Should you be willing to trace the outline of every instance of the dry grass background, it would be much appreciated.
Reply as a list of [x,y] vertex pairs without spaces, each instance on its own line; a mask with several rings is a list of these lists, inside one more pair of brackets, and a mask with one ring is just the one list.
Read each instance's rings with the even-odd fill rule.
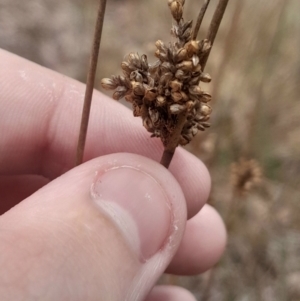
[[[200,133],[187,149],[203,160],[209,168],[212,176],[213,186],[210,203],[217,208],[227,221],[229,232],[228,248],[221,262],[214,271],[195,277],[165,277],[160,281],[176,283],[191,290],[199,300],[223,301],[281,300],[300,300],[300,194],[298,189],[300,182],[300,51],[300,4],[299,0],[231,0],[206,69],[211,75],[214,81],[206,88],[212,92],[214,112],[212,119],[212,128],[205,133]],[[0,0],[0,47],[11,51],[45,66],[84,81],[86,76],[88,56],[98,0]],[[120,64],[125,54],[134,51],[147,54],[153,59],[154,43],[157,39],[168,40],[171,21],[166,1],[160,0],[112,0],[108,2],[100,59],[98,79],[120,73]],[[245,195],[236,195],[230,182],[230,165],[241,157],[257,159],[263,171],[263,180],[260,185]],[[186,0],[185,19],[195,18],[202,1]],[[213,0],[200,35],[204,35],[212,10],[217,1]]]

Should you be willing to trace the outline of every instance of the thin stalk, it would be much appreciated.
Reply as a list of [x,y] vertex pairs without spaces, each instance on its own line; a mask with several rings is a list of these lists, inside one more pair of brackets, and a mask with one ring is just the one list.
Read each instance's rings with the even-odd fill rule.
[[210,42],[211,46],[210,50],[207,53],[203,58],[200,63],[201,67],[202,65],[202,70],[204,70],[206,64],[212,48],[215,39],[221,22],[229,0],[220,0],[218,5],[215,11],[211,22],[210,25],[206,39]]
[[[186,120],[186,113],[183,113],[178,116],[178,120],[177,125],[165,148],[161,159],[160,163],[167,168],[168,168],[174,155],[176,148],[178,145],[181,134],[184,124]],[[225,11],[229,0],[220,0],[218,5],[213,16],[208,32],[207,37],[212,47]],[[206,0],[200,11],[195,29],[193,33],[193,38],[198,33],[200,26],[208,5],[210,1]],[[201,67],[203,71],[208,59],[211,49],[210,49],[200,62]],[[200,23],[200,25],[197,24]]]
[[106,0],[100,0],[94,36],[90,60],[89,70],[88,72],[86,88],[84,102],[82,113],[81,123],[78,141],[76,157],[76,166],[80,165],[83,161],[84,150],[85,146],[86,139],[89,120],[91,106],[93,93],[96,74],[99,52],[101,40],[105,12],[106,6]]
[[244,1],[236,1],[236,3],[233,14],[230,18],[229,27],[226,38],[223,48],[223,53],[221,62],[218,66],[218,71],[214,77],[214,82],[212,95],[214,95],[214,105],[216,105],[216,99],[218,99],[218,95],[220,86],[222,82],[224,75],[228,71],[226,67],[234,51],[234,48],[236,45],[235,41],[238,37],[238,33],[242,10],[245,3]]
[[166,146],[165,147],[160,163],[167,168],[168,168],[170,164],[174,154],[180,138],[182,130],[186,120],[187,113],[185,112],[178,115],[178,117],[177,126],[170,137],[168,142]]
[[193,32],[192,39],[192,40],[196,40],[197,36],[203,20],[205,14],[207,9],[210,2],[210,0],[205,0],[205,1],[199,13],[195,27]]

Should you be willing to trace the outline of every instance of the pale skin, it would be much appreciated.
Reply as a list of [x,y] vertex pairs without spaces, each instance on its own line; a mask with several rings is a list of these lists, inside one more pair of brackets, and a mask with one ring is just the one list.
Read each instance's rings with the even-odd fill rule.
[[[73,300],[184,301],[196,300],[192,294],[181,288],[168,286],[154,286],[157,280],[164,271],[180,275],[192,275],[201,273],[212,267],[222,255],[226,242],[226,233],[223,222],[216,211],[206,203],[210,189],[209,173],[201,161],[182,149],[178,149],[168,170],[158,164],[163,148],[158,139],[151,139],[141,124],[141,120],[133,117],[128,109],[98,92],[94,95],[85,155],[83,165],[73,169],[84,91],[83,84],[6,52],[0,50],[0,101],[1,105],[0,116],[0,223],[0,300]],[[96,208],[91,192],[95,175],[101,172],[101,167],[111,163],[123,166],[133,164],[155,179],[171,202],[171,214],[175,230],[170,248],[167,235],[154,243],[154,237],[159,237],[164,229],[171,229],[168,218],[164,219],[169,213],[159,215],[157,225],[151,225],[155,234],[140,238],[146,251],[150,251],[147,262],[141,261],[134,248],[130,247],[114,220]],[[132,190],[126,191],[127,184],[121,183],[124,178],[119,178],[112,186],[103,189],[117,191],[113,196],[118,198],[118,187],[123,187],[120,198],[131,198]],[[138,188],[142,185],[138,176],[135,182]],[[145,210],[143,221],[151,218]],[[152,250],[157,242],[159,248]],[[163,230],[156,232],[156,226]]]

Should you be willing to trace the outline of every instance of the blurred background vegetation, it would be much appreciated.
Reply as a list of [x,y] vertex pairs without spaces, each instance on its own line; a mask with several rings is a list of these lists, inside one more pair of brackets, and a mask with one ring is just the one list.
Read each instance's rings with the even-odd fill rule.
[[[210,170],[213,183],[212,193],[209,201],[221,214],[225,220],[229,231],[228,249],[219,265],[201,276],[185,277],[166,276],[160,281],[181,285],[192,291],[199,300],[223,301],[282,300],[300,300],[300,149],[300,16],[300,0],[231,0],[224,18],[206,69],[214,79],[206,88],[213,96],[212,128],[204,133],[200,133],[187,149],[204,161]],[[84,82],[86,77],[89,53],[98,0],[0,0],[0,47]],[[154,42],[159,39],[170,40],[171,19],[166,1],[158,0],[109,0],[107,7],[97,84],[100,89],[100,78],[120,73],[120,64],[126,54],[133,51],[148,54],[149,58],[154,60]],[[195,19],[202,2],[197,0],[186,0],[185,19]],[[217,0],[212,0],[199,37],[204,37]],[[242,159],[246,160],[255,159],[248,164],[241,163],[232,170],[232,164]],[[251,188],[244,180],[249,182],[255,184]],[[264,174],[261,178],[259,169]]]

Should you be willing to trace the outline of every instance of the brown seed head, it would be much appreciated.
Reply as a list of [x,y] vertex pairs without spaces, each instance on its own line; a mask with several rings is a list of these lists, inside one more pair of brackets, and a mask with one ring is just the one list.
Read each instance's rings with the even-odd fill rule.
[[236,193],[244,195],[249,192],[252,187],[262,182],[262,171],[261,167],[257,161],[253,159],[249,160],[247,160],[243,158],[242,158],[237,162],[233,163],[231,167],[231,182]]
[[[164,145],[167,146],[174,132],[180,139],[179,144],[184,145],[190,142],[196,134],[198,130],[204,130],[209,126],[208,122],[212,109],[207,104],[211,99],[211,95],[202,91],[199,85],[200,81],[207,82],[211,80],[210,75],[202,73],[200,62],[211,46],[208,40],[204,40],[200,42],[191,39],[192,25],[192,21],[185,22],[182,17],[183,12],[184,0],[169,0],[168,2],[172,15],[176,22],[172,27],[172,31],[177,41],[165,44],[160,40],[155,42],[156,49],[155,56],[159,59],[153,65],[149,64],[146,55],[139,56],[137,53],[130,53],[122,64],[122,69],[125,76],[112,76],[111,79],[103,79],[101,83],[104,88],[114,90],[113,98],[118,99],[123,97],[132,104],[134,116],[142,116],[144,127],[152,134],[151,137],[160,137]],[[180,128],[181,132],[175,131]]]

